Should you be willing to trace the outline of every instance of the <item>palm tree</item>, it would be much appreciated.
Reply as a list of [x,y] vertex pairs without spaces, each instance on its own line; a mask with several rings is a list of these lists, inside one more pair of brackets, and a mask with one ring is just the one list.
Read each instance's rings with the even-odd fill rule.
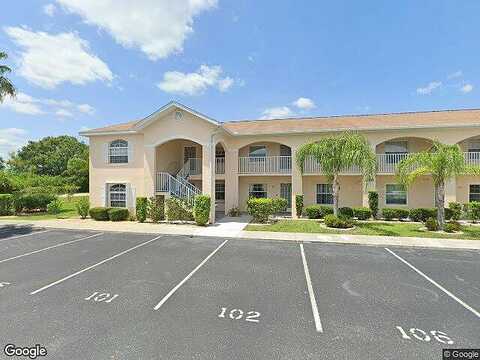
[[340,187],[339,178],[341,171],[352,166],[358,166],[362,172],[366,184],[374,179],[376,171],[376,156],[366,138],[358,133],[348,131],[335,136],[331,136],[325,137],[315,142],[304,144],[297,150],[296,159],[297,165],[303,174],[304,168],[304,163],[307,157],[313,157],[319,164],[323,172],[332,186],[333,203],[334,215],[338,216]]
[[[2,103],[4,99],[7,95],[14,97],[16,93],[16,90],[14,86],[11,82],[5,75],[11,72],[11,70],[8,66],[0,64],[0,103]],[[8,55],[4,52],[0,52],[0,61],[4,60],[8,58]]]
[[399,183],[407,187],[413,183],[418,177],[426,175],[431,176],[433,180],[435,189],[435,199],[437,210],[437,219],[440,229],[443,229],[445,222],[444,205],[445,207],[445,184],[450,180],[458,176],[468,174],[476,175],[480,174],[480,167],[476,167],[468,165],[462,151],[458,145],[447,145],[437,141],[434,141],[431,148],[428,150],[416,153],[410,155],[399,163],[397,169],[397,178]]

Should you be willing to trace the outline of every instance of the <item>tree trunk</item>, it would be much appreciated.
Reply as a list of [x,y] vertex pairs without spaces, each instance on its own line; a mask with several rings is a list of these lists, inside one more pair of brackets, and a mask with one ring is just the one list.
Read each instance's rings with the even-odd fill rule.
[[338,216],[339,204],[338,198],[339,199],[340,186],[338,178],[338,177],[337,173],[334,177],[332,186],[333,204],[334,215],[337,216]]
[[437,219],[439,226],[440,230],[444,230],[445,220],[445,215],[444,211],[445,201],[445,185],[443,182],[437,185],[436,184],[435,190],[437,209]]

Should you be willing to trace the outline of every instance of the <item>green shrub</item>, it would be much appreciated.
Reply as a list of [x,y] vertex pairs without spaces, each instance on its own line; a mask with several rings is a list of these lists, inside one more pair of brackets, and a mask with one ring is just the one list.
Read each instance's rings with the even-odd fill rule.
[[14,206],[17,213],[24,211],[46,211],[49,203],[56,199],[55,195],[43,193],[34,193],[32,194],[17,194],[14,198]]
[[0,216],[11,215],[13,206],[13,195],[11,194],[0,194]]
[[109,220],[116,222],[117,221],[124,221],[128,219],[130,214],[129,210],[126,208],[109,208],[107,212]]
[[286,211],[287,209],[288,204],[288,200],[283,198],[273,198],[272,201],[273,211],[274,215],[276,213],[281,213]]
[[99,221],[108,221],[109,219],[109,217],[108,212],[109,208],[103,207],[97,207],[89,209],[89,214],[92,219]]
[[300,194],[295,196],[295,201],[296,215],[297,217],[301,217],[303,213],[304,201],[304,196]]
[[325,216],[324,222],[327,227],[336,228],[350,228],[354,226],[354,221],[350,218],[343,218],[337,217],[332,214],[330,214]]
[[211,201],[210,196],[206,195],[196,195],[194,201],[194,214],[195,222],[200,226],[204,226],[208,223],[210,214],[211,205]]
[[400,220],[404,220],[408,218],[409,216],[410,211],[408,209],[398,208],[396,210],[396,218]]
[[452,214],[451,219],[451,220],[456,221],[457,221],[461,218],[462,212],[462,206],[460,203],[456,202],[450,202],[449,204],[449,208]]
[[419,222],[424,222],[429,218],[436,218],[437,214],[437,209],[435,208],[417,208],[415,209],[411,209],[409,215],[409,216],[412,221]]
[[165,214],[168,221],[192,221],[194,220],[193,216],[193,212],[189,209],[188,210],[186,206],[182,200],[172,197],[165,199]]
[[13,184],[10,178],[5,171],[0,171],[0,193],[5,194],[9,194],[13,193],[15,189]]
[[374,191],[369,191],[368,194],[368,201],[369,207],[372,213],[372,216],[377,219],[379,207],[379,200],[378,192]]
[[455,221],[451,221],[447,223],[446,223],[444,227],[444,231],[450,233],[457,232],[461,230],[461,226],[459,222]]
[[368,208],[364,207],[361,207],[357,208],[353,208],[353,211],[354,217],[358,219],[359,220],[367,220],[371,218],[372,216],[372,211]]
[[397,217],[397,209],[395,208],[383,208],[382,211],[382,216],[385,220],[390,221]]
[[89,202],[89,198],[87,197],[81,197],[76,201],[75,206],[76,210],[81,219],[85,219],[89,213],[90,204]]
[[327,215],[329,214],[333,214],[333,208],[329,206],[321,205],[312,205],[305,207],[305,213],[309,219],[319,219],[323,218]]
[[475,202],[470,202],[468,208],[469,218],[474,221],[472,222],[478,222],[476,221],[480,220],[480,202],[473,201]]
[[232,208],[228,210],[227,215],[230,217],[236,217],[240,216],[240,211],[238,207],[232,207]]
[[63,205],[61,200],[59,199],[53,199],[47,206],[47,211],[49,214],[56,215],[60,213]]
[[444,208],[444,215],[446,220],[451,220],[453,216],[454,215],[452,210],[449,208]]
[[339,217],[353,218],[354,215],[353,210],[352,208],[348,207],[340,207],[338,213]]
[[158,196],[154,197],[151,197],[148,202],[148,217],[153,221],[151,222],[157,223],[165,219],[165,200],[164,196]]
[[438,221],[434,218],[433,217],[429,217],[425,222],[425,227],[430,231],[438,231],[439,227]]
[[259,223],[267,223],[269,216],[273,214],[274,212],[273,200],[268,198],[250,198],[247,202],[247,212],[253,217],[253,221]]
[[136,200],[136,219],[141,223],[142,223],[146,220],[148,212],[148,199],[145,197],[137,197]]

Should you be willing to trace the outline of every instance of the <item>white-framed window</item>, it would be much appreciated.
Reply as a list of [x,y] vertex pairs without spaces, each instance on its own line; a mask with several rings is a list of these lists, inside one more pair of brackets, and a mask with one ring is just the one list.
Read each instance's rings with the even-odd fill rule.
[[127,207],[127,186],[124,184],[109,184],[108,187],[108,206],[111,207]]
[[267,150],[265,145],[254,145],[249,147],[249,157],[266,157],[267,155]]
[[400,184],[387,184],[386,187],[386,194],[385,201],[387,205],[406,205],[407,203],[407,192],[406,187]]
[[250,184],[249,187],[249,197],[260,198],[267,198],[267,185],[265,184]]
[[476,139],[474,140],[470,140],[468,144],[468,152],[480,152],[480,140]]
[[480,184],[470,184],[469,187],[469,202],[474,202],[472,201],[480,202]]
[[108,159],[109,163],[114,164],[123,164],[128,163],[129,159],[129,155],[128,142],[125,140],[114,140],[109,144],[108,151]]
[[223,182],[216,182],[215,185],[215,199],[220,201],[224,201],[225,199],[225,183]]
[[324,204],[326,205],[333,204],[333,189],[332,184],[317,184],[316,187],[316,203],[319,204]]

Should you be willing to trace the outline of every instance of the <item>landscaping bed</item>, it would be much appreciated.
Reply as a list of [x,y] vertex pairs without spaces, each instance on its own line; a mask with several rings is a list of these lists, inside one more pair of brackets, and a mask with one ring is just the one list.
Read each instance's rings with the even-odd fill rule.
[[328,234],[361,235],[393,236],[402,237],[448,238],[480,240],[480,227],[472,225],[462,225],[461,230],[462,234],[450,234],[421,230],[425,227],[423,223],[414,223],[370,221],[357,221],[354,229],[342,230],[332,229],[325,227],[323,223],[319,221],[301,220],[282,220],[275,223],[258,226],[259,225],[248,225],[244,230],[251,231],[291,232],[294,233],[321,233]]

